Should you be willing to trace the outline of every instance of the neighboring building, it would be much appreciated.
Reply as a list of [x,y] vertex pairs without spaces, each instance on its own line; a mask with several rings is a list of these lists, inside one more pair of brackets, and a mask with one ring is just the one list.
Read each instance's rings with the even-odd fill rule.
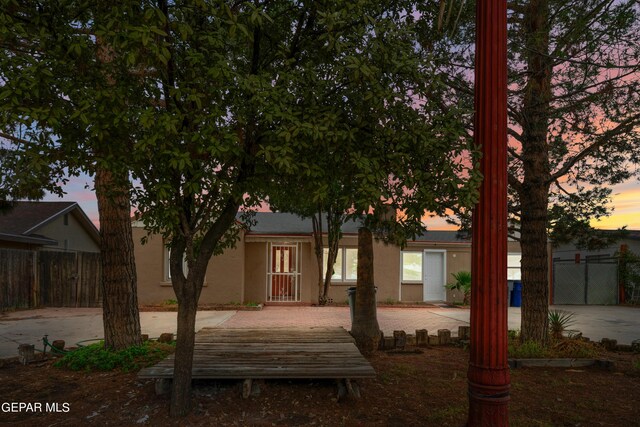
[[556,246],[553,250],[553,258],[567,259],[584,258],[588,257],[592,258],[599,257],[613,257],[620,250],[621,246],[626,245],[626,249],[640,256],[640,230],[627,230],[623,237],[616,241],[616,242],[605,248],[597,250],[588,250],[577,248],[575,243],[567,243]]
[[19,202],[12,202],[12,207],[6,210],[0,210],[0,248],[13,249],[45,250],[79,252],[100,252],[99,245],[100,238],[99,231],[76,202]]
[[76,202],[11,202],[10,208],[3,207],[0,211],[0,309],[47,307],[92,307],[101,305],[100,272],[101,265],[99,244],[101,235]]
[[[254,227],[242,235],[235,248],[226,250],[222,255],[211,258],[200,303],[258,302],[275,303],[317,303],[318,299],[316,259],[314,253],[311,221],[287,213],[256,213]],[[452,274],[462,270],[471,271],[471,242],[460,237],[456,231],[430,231],[409,242],[405,248],[374,242],[375,279],[378,302],[462,301],[462,296],[445,288],[446,283],[453,280]],[[141,238],[148,234],[137,221],[133,227],[138,283],[138,297],[141,304],[157,304],[175,298],[171,283],[168,265],[168,251],[160,236],[149,236],[147,245],[141,245]],[[328,298],[341,302],[347,300],[347,289],[356,284],[357,256],[357,223],[349,221],[342,227],[343,234]],[[520,248],[518,242],[509,242],[509,280],[520,280]]]
[[598,250],[587,250],[576,247],[575,243],[568,243],[559,245],[553,249],[552,259],[553,257],[551,300],[552,304],[592,304],[596,305],[624,303],[625,298],[637,298],[640,294],[640,289],[631,290],[627,289],[625,294],[624,285],[619,277],[619,262],[617,255],[623,248],[640,256],[640,230],[628,230],[625,235],[609,246]]

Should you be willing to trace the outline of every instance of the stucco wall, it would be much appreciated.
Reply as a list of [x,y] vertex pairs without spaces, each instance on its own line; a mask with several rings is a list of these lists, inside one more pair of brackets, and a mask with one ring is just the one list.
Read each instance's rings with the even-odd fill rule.
[[244,302],[264,302],[266,298],[266,266],[267,242],[247,242],[245,246],[245,289]]
[[[176,299],[171,283],[167,277],[167,258],[166,249],[160,236],[151,235],[145,245],[141,245],[141,238],[147,234],[142,228],[134,227],[133,232],[136,267],[138,283],[138,299],[140,304],[160,304],[171,299]],[[205,282],[200,299],[200,304],[208,304],[238,302],[243,302],[244,264],[244,245],[241,240],[234,249],[228,249],[221,255],[213,257],[209,263]]]
[[53,221],[36,230],[35,233],[45,236],[48,238],[58,241],[58,245],[54,246],[44,246],[43,249],[56,250],[78,251],[87,252],[99,252],[100,250],[97,242],[91,238],[81,224],[70,211],[68,214],[68,225],[64,225],[64,215],[59,216]]

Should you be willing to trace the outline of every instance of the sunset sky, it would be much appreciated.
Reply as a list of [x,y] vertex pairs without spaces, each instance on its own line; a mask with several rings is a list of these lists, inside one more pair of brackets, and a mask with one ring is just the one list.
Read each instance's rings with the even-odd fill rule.
[[[611,216],[600,221],[591,223],[594,227],[604,229],[615,229],[626,225],[629,230],[640,230],[640,183],[637,179],[613,187],[613,205],[615,210]],[[80,177],[71,179],[65,188],[67,194],[62,200],[69,201],[77,201],[92,221],[97,225],[98,219],[97,205],[94,192],[90,190],[93,186],[92,180],[88,177]],[[451,229],[453,228],[442,219],[434,218],[427,221],[427,227],[432,230]],[[54,196],[48,195],[44,200],[60,200]]]

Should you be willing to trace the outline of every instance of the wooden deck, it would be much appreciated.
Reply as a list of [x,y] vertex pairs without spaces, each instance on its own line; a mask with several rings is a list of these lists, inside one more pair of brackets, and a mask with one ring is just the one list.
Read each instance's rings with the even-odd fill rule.
[[[351,335],[341,327],[287,328],[261,328],[239,329],[204,328],[196,334],[192,375],[194,379],[318,379],[322,378],[344,379],[370,378],[375,376],[375,371],[366,359],[359,352]],[[173,378],[174,355],[171,356],[154,366],[143,369],[137,374],[141,378]]]

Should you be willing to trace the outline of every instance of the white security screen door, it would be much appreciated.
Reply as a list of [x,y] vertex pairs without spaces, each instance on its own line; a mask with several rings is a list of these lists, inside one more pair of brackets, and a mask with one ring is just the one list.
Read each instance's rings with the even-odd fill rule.
[[290,302],[300,301],[300,279],[299,256],[299,244],[281,244],[269,243],[269,260],[267,274],[267,301]]
[[446,268],[445,262],[446,258],[446,251],[442,250],[424,250],[423,271],[423,301],[446,301],[446,280],[445,276]]

